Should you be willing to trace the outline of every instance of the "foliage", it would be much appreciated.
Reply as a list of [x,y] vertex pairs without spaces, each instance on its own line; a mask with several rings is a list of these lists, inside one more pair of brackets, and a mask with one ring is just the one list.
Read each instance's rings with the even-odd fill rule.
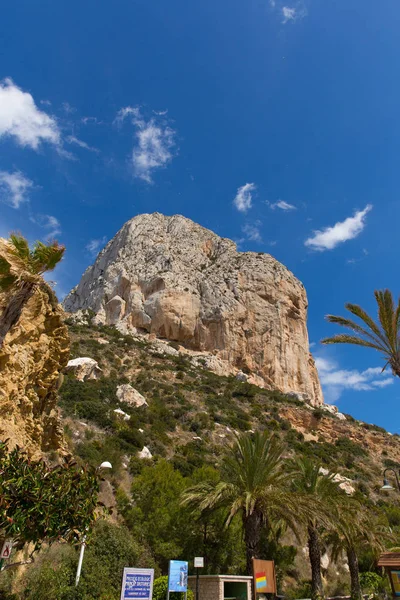
[[[167,600],[168,580],[168,576],[161,576],[154,580],[152,600]],[[185,594],[181,592],[170,592],[170,600],[184,600]],[[187,600],[194,600],[194,595],[192,590],[188,589],[187,594]]]
[[360,582],[362,589],[364,593],[375,593],[379,592],[384,591],[385,587],[385,583],[383,578],[375,572],[364,572],[360,574]]
[[33,543],[37,549],[45,539],[49,543],[61,538],[71,542],[79,540],[83,533],[93,524],[99,486],[96,473],[93,469],[78,467],[76,463],[70,459],[65,459],[62,464],[55,467],[49,467],[43,460],[33,461],[18,447],[8,453],[6,442],[0,442],[0,470],[1,474],[0,487],[0,529],[5,537],[12,539],[19,544]]
[[352,331],[352,334],[339,334],[321,341],[325,344],[347,343],[375,349],[379,351],[384,357],[386,361],[384,368],[389,364],[394,375],[400,376],[400,298],[396,307],[391,291],[387,289],[381,291],[375,291],[374,293],[378,308],[378,322],[374,321],[360,306],[348,303],[345,306],[348,311],[362,321],[362,326],[350,319],[331,315],[327,315],[327,320],[332,323],[340,325]]
[[75,588],[75,577],[78,559],[78,549],[65,546],[55,546],[42,552],[39,556],[38,561],[27,573],[23,581],[24,592],[22,596],[24,600],[77,600],[119,600],[122,578],[123,568],[127,566],[154,566],[151,557],[145,554],[126,528],[104,521],[98,521],[96,525],[85,552],[79,588]]

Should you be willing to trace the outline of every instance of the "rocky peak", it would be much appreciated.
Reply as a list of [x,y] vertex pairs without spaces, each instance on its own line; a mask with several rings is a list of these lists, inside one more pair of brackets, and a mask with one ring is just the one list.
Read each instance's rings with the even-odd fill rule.
[[317,373],[309,348],[306,323],[307,313],[307,299],[304,287],[288,269],[268,254],[238,251],[233,241],[223,238],[180,215],[169,217],[156,213],[139,215],[126,223],[98,256],[94,264],[87,269],[79,284],[65,299],[64,308],[71,313],[88,308],[95,312],[97,323],[111,324],[133,333],[155,336],[180,343],[190,349],[212,353],[231,366],[262,379],[265,386],[277,388],[284,392],[296,392],[303,395],[312,405],[320,405],[323,401]]

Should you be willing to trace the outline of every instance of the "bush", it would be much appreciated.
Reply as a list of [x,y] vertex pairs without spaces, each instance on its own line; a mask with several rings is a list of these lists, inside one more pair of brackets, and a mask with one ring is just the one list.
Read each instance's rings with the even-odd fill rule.
[[383,578],[374,572],[365,572],[360,574],[360,581],[361,587],[364,593],[375,593],[380,592],[385,590],[385,582]]
[[[167,596],[168,580],[168,576],[162,576],[155,579],[153,587],[153,593],[152,600],[166,600]],[[170,600],[184,600],[184,593],[176,592],[170,592]],[[192,590],[188,589],[187,594],[187,600],[194,600],[194,595]]]

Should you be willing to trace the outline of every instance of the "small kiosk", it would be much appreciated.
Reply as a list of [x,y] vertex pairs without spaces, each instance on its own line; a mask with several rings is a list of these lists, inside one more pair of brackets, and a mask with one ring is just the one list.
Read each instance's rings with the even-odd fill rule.
[[[253,577],[249,576],[223,575],[199,575],[199,596],[200,600],[251,600],[252,597],[251,590],[253,583]],[[188,576],[188,586],[193,592],[196,600],[196,576]]]
[[400,552],[388,552],[380,555],[377,565],[384,568],[389,578],[391,584],[393,596],[395,598],[400,598]]

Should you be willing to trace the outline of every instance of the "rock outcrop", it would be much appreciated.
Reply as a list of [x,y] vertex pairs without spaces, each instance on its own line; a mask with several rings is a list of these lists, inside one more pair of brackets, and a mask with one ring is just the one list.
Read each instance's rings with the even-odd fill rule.
[[252,373],[261,378],[265,386],[300,394],[313,405],[321,405],[323,401],[321,389],[314,361],[309,351],[307,328],[307,299],[304,287],[289,270],[268,254],[237,251],[235,243],[219,236],[182,216],[167,217],[156,213],[140,215],[127,222],[86,271],[79,284],[67,297],[64,304],[66,310],[72,312],[89,309],[95,312],[95,322],[115,325],[122,330],[155,335],[160,338],[176,341],[190,349],[210,353],[245,373]]
[[134,388],[129,384],[122,384],[117,387],[116,395],[119,401],[135,407],[148,406],[146,399]]
[[[69,340],[67,327],[63,324],[63,312],[50,289],[41,288],[36,290],[25,306],[18,324],[9,331],[0,352],[0,439],[8,439],[11,447],[17,444],[25,449],[34,457],[39,457],[43,452],[59,448],[62,444],[63,438],[57,407],[57,391],[61,381],[61,372],[68,362],[69,350]],[[0,297],[0,313],[4,306],[5,299]]]
[[67,373],[73,373],[76,379],[80,381],[84,381],[92,379],[98,379],[103,374],[102,370],[94,359],[87,357],[80,357],[68,361],[65,371]]

